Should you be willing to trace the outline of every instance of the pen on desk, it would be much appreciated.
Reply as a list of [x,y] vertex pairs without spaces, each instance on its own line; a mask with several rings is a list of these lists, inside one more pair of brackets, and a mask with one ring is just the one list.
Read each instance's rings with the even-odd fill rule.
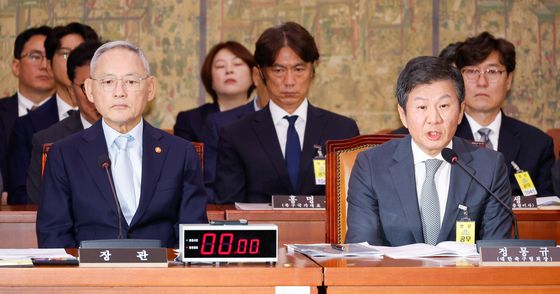
[[344,246],[340,244],[331,244],[331,247],[336,250],[339,251],[344,252]]

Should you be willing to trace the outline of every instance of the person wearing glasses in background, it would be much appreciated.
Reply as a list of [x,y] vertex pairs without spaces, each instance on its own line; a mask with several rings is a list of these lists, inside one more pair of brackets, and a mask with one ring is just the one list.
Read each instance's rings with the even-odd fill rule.
[[[203,185],[201,165],[194,147],[190,142],[153,127],[143,119],[142,115],[149,101],[154,99],[156,92],[156,78],[151,75],[149,64],[143,52],[131,43],[124,41],[113,41],[103,45],[95,52],[90,65],[90,76],[85,82],[86,93],[89,100],[94,103],[102,118],[87,129],[58,141],[49,152],[37,215],[37,234],[39,247],[74,248],[83,240],[126,238],[159,239],[165,247],[176,247],[178,243],[178,224],[199,223],[207,222],[206,209],[206,193]],[[110,182],[111,176],[117,193],[113,194]]]
[[508,93],[511,89],[516,62],[515,46],[510,42],[501,38],[496,38],[488,32],[483,32],[477,36],[466,39],[457,49],[455,64],[461,72],[464,79],[466,92],[465,99],[465,114],[457,130],[456,135],[465,139],[485,142],[486,147],[501,152],[508,167],[513,195],[523,195],[514,177],[515,171],[511,164],[512,160],[523,170],[528,171],[540,196],[552,195],[551,171],[554,161],[552,138],[537,128],[508,116],[501,110]]
[[69,94],[68,89],[71,85],[66,72],[66,63],[68,56],[72,50],[85,41],[99,41],[98,35],[90,26],[78,23],[71,23],[67,25],[54,27],[44,41],[44,45],[47,62],[47,68],[54,78],[56,89],[56,99],[50,99],[34,111],[16,120],[9,140],[8,157],[8,178],[7,182],[8,204],[24,204],[31,203],[26,190],[26,179],[31,155],[33,134],[50,126],[68,117],[70,113],[76,110],[76,103]]
[[72,134],[88,128],[100,118],[100,114],[96,109],[94,104],[88,100],[85,94],[84,82],[89,77],[90,67],[90,62],[95,52],[102,44],[96,40],[83,43],[70,53],[67,63],[67,72],[71,85],[68,90],[73,100],[77,103],[79,111],[73,112],[70,116],[46,129],[40,131],[33,135],[33,145],[30,165],[27,174],[27,193],[32,202],[38,203],[42,178],[42,161],[43,145],[47,143],[53,143]]
[[7,175],[6,154],[8,148],[9,138],[14,124],[17,118],[25,115],[32,109],[39,107],[54,95],[55,86],[53,78],[47,69],[47,62],[45,56],[44,40],[52,29],[47,26],[28,28],[16,37],[13,51],[14,57],[11,68],[13,74],[18,80],[18,92],[11,96],[0,98],[0,195],[4,189],[2,187]]

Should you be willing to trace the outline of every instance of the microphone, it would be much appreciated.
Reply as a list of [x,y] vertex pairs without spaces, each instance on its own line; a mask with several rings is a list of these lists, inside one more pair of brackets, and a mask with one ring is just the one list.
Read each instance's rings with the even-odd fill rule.
[[110,185],[114,200],[115,204],[116,204],[118,220],[118,234],[117,239],[124,239],[122,226],[121,207],[116,193],[116,189],[111,175],[109,171],[111,164],[110,158],[105,154],[101,154],[98,159],[98,163],[100,167],[101,168],[105,170]]
[[472,178],[476,182],[486,191],[493,197],[504,207],[505,207],[509,214],[513,217],[514,233],[514,238],[518,240],[518,229],[517,220],[513,210],[487,187],[459,161],[458,154],[453,150],[449,148],[444,148],[441,153],[444,160],[451,164],[456,164]]

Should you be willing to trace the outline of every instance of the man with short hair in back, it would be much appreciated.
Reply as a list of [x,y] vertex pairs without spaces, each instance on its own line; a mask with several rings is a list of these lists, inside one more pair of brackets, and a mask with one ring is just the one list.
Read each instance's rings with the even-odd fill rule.
[[85,94],[84,81],[89,77],[90,67],[90,61],[94,53],[102,44],[97,41],[90,41],[81,44],[72,51],[68,57],[67,64],[67,73],[71,84],[68,88],[68,92],[77,105],[79,110],[73,113],[68,117],[46,129],[40,131],[33,135],[33,145],[30,165],[27,174],[27,194],[33,203],[38,203],[42,178],[42,157],[44,144],[52,144],[59,140],[72,134],[88,128],[100,118],[100,114],[96,109],[94,104],[88,100]]
[[460,72],[442,59],[429,56],[422,56],[410,60],[400,74],[396,85],[397,108],[402,124],[409,129],[410,135],[400,139],[394,139],[381,145],[358,154],[348,185],[347,233],[345,243],[357,243],[366,241],[373,245],[398,246],[416,243],[424,243],[435,245],[441,241],[456,241],[456,222],[467,217],[475,223],[474,240],[510,238],[512,218],[508,209],[492,196],[468,174],[457,165],[452,165],[444,160],[441,151],[448,147],[456,152],[460,161],[487,187],[508,206],[512,204],[511,191],[502,154],[492,150],[478,147],[463,139],[454,136],[457,126],[461,122],[464,106],[464,85]]
[[326,187],[316,182],[313,163],[313,158],[318,154],[317,145],[324,153],[326,140],[345,139],[359,135],[358,128],[354,120],[313,106],[308,100],[308,95],[319,58],[319,54],[315,41],[309,32],[298,23],[288,22],[276,27],[271,27],[264,31],[256,42],[255,57],[263,86],[270,100],[266,107],[222,128],[220,135],[215,183],[217,203],[247,202],[271,203],[271,195],[324,195]]
[[148,103],[156,97],[156,79],[151,73],[149,64],[142,50],[127,41],[113,41],[103,45],[95,52],[90,65],[90,77],[84,82],[88,100],[94,103],[102,118],[89,128],[58,141],[49,152],[37,215],[37,236],[39,247],[75,248],[84,240],[128,238],[160,240],[163,246],[171,248],[179,245],[179,224],[206,223],[206,194],[203,186],[201,165],[192,143],[153,127],[142,118]]
[[[22,32],[17,36],[14,44],[12,65],[11,67],[13,75],[18,79],[18,91],[14,95],[0,99],[0,180],[6,180],[7,173],[6,156],[9,140],[13,126],[17,118],[26,115],[30,110],[35,109],[43,104],[53,95],[55,88],[53,77],[49,72],[47,62],[44,45],[44,40],[52,29],[47,26],[29,28]],[[4,190],[0,187],[0,194]]]
[[90,26],[78,23],[71,23],[64,26],[57,26],[51,31],[44,41],[47,62],[49,70],[54,78],[56,86],[56,96],[46,102],[34,111],[16,121],[10,137],[8,155],[8,204],[26,204],[31,202],[27,195],[26,186],[27,171],[31,156],[33,134],[50,126],[68,117],[70,113],[76,110],[76,103],[68,93],[68,88],[71,84],[68,78],[66,70],[66,61],[71,51],[85,41],[99,41],[98,35]]
[[457,136],[470,140],[483,141],[487,148],[499,151],[503,154],[508,167],[511,186],[514,195],[523,195],[514,175],[516,171],[511,164],[512,160],[521,169],[529,173],[539,195],[552,195],[551,175],[550,171],[554,162],[554,148],[552,138],[538,128],[508,116],[501,110],[508,93],[511,89],[516,62],[516,54],[514,44],[502,38],[496,38],[488,32],[484,32],[476,36],[466,39],[456,50],[456,64],[462,74],[465,84],[465,115],[457,130]]

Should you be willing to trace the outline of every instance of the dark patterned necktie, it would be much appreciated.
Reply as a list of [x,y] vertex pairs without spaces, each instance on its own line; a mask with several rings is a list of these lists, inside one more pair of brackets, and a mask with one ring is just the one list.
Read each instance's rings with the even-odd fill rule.
[[435,183],[435,174],[442,162],[441,160],[435,159],[429,159],[425,161],[426,167],[426,176],[422,187],[420,203],[423,232],[425,243],[433,245],[436,245],[440,229],[440,216],[439,199]]
[[489,134],[491,133],[491,129],[487,128],[482,128],[478,130],[478,132],[481,136],[481,141],[484,142],[486,148],[491,149],[493,149],[493,147],[492,143],[489,138]]

